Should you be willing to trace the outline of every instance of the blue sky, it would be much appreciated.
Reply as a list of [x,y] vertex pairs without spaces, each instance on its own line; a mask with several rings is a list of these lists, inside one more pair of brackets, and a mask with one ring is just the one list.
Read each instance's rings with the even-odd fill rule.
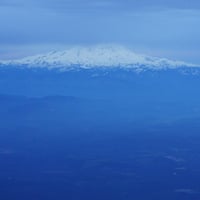
[[19,58],[28,55],[45,52],[56,49],[63,49],[71,45],[89,45],[113,43],[130,47],[136,52],[182,60],[196,63],[200,63],[200,0],[117,0],[23,0],[0,0],[0,59]]

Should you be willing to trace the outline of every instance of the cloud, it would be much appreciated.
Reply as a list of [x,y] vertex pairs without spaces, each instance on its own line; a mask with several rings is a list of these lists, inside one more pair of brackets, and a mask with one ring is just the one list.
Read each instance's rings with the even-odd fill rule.
[[174,156],[169,155],[165,156],[165,158],[174,162],[178,162],[177,163],[181,162],[185,162],[185,160],[184,159],[175,157],[175,156]]
[[[47,46],[87,44],[115,43],[134,47],[135,50],[145,50],[141,53],[146,53],[157,56],[156,52],[161,56],[168,57],[168,54],[173,54],[171,58],[176,59],[181,59],[188,55],[191,59],[191,53],[194,59],[198,59],[198,55],[200,51],[200,39],[199,41],[200,30],[199,26],[200,20],[200,2],[191,0],[190,4],[177,0],[171,1],[151,0],[143,0],[139,1],[133,0],[122,1],[106,0],[21,0],[1,0],[0,5],[0,22],[1,26],[0,33],[0,40],[1,52],[4,47],[8,53],[8,47],[14,46],[10,50],[15,49],[20,46],[33,46],[38,45],[38,50],[42,45]],[[3,54],[7,56],[7,53],[2,53],[0,58]],[[187,61],[193,62],[192,59]],[[167,55],[161,53],[166,53]]]
[[188,189],[182,188],[184,189],[177,189],[174,191],[178,193],[189,194],[195,194],[199,193],[199,192],[192,189]]
[[125,0],[127,1],[121,0],[117,0],[119,1],[113,0],[11,0],[7,1],[5,0],[1,0],[0,5],[1,6],[15,6],[30,7],[34,6],[40,8],[53,9],[51,10],[58,11],[80,11],[97,10],[99,9],[103,11],[107,10],[107,9],[112,12],[127,11],[134,11],[150,9],[160,9],[164,8],[173,9],[200,9],[200,2],[197,0],[184,1],[180,0],[150,0],[152,1],[146,0]]

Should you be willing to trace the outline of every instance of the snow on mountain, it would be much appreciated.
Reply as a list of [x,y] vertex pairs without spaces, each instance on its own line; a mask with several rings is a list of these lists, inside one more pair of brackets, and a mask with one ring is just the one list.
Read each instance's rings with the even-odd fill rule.
[[4,61],[0,62],[1,65],[14,65],[19,66],[23,65],[30,67],[37,67],[60,68],[65,68],[63,69],[78,67],[82,68],[105,67],[113,68],[114,67],[133,68],[139,70],[144,68],[157,69],[169,68],[186,67],[197,67],[196,65],[190,64],[184,62],[168,60],[169,59],[148,56],[137,54],[130,50],[120,46],[96,46],[94,47],[73,47],[68,49],[64,51],[56,51],[41,55],[32,56],[21,59],[8,61]]

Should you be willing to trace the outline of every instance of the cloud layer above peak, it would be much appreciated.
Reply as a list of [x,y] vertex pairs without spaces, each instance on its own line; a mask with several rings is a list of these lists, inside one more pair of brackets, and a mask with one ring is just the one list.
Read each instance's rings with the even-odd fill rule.
[[199,26],[200,20],[200,1],[196,0],[187,1],[173,0],[164,1],[160,0],[140,0],[142,1],[132,0],[123,1],[109,0],[44,0],[1,0],[0,5],[0,22],[1,26],[0,33],[0,59],[18,57],[22,55],[30,54],[34,51],[40,53],[41,50],[51,46],[50,50],[59,46],[68,45],[114,43],[130,46],[137,51],[144,53],[150,53],[151,55],[169,57],[174,59],[178,59],[195,62],[200,62],[199,58],[200,48],[200,38],[199,40],[200,30]]

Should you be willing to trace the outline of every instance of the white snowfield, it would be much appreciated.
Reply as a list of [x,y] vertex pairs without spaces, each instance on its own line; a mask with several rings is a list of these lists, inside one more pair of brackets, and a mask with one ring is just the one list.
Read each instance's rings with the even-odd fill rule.
[[139,70],[143,68],[149,68],[157,70],[169,68],[188,67],[199,67],[196,65],[187,63],[179,61],[173,61],[168,59],[148,56],[134,53],[134,52],[124,47],[118,46],[95,46],[93,47],[73,47],[68,49],[64,51],[56,51],[48,53],[41,55],[26,57],[22,59],[6,61],[1,61],[0,64],[3,65],[25,65],[29,67],[37,67],[58,68],[62,68],[64,69],[77,67],[82,68],[106,67],[113,68],[117,67],[126,68],[133,68]]

